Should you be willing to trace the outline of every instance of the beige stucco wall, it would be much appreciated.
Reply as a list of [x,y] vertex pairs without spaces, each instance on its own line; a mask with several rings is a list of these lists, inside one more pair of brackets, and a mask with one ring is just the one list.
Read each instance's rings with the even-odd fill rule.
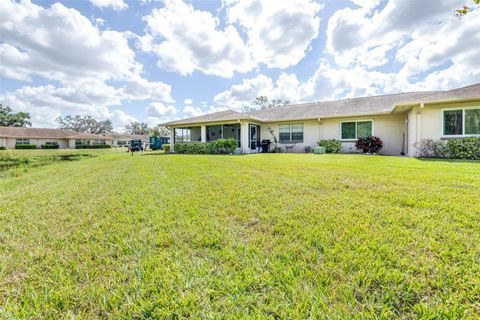
[[[373,120],[373,134],[381,138],[384,143],[384,147],[381,153],[388,155],[400,155],[402,151],[402,147],[404,142],[403,135],[406,131],[405,123],[406,117],[403,113],[399,115],[390,115],[359,117],[355,117],[328,119],[323,119],[319,122],[318,120],[292,121],[266,124],[262,124],[261,130],[262,134],[261,139],[268,139],[273,140],[267,129],[269,126],[274,129],[278,139],[279,127],[280,124],[289,123],[303,123],[304,127],[304,142],[295,144],[294,152],[304,152],[304,146],[316,147],[318,141],[322,139],[335,139],[340,140],[341,134],[341,122],[348,121],[352,121]],[[355,141],[341,141],[342,147],[341,152],[349,153],[350,152],[357,152],[354,145]],[[286,147],[281,145],[283,149]]]
[[474,107],[480,107],[480,100],[474,102],[452,103],[447,103],[431,105],[427,104],[422,107],[418,106],[414,107],[409,111],[408,115],[409,123],[408,121],[409,156],[417,156],[417,150],[414,145],[424,139],[440,139],[445,138],[443,134],[443,109],[458,109]]
[[[59,148],[63,149],[68,148],[68,140],[66,139],[44,139],[32,138],[28,138],[30,144],[34,144],[39,148],[48,141],[49,142],[57,142],[59,146]],[[16,138],[5,138],[5,145],[6,145],[8,149],[14,149],[15,147],[16,142]]]

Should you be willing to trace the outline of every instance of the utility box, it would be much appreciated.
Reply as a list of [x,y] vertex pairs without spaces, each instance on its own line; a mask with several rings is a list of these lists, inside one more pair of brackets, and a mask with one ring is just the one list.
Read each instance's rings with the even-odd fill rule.
[[325,154],[326,152],[326,151],[325,147],[315,147],[314,150],[314,154]]

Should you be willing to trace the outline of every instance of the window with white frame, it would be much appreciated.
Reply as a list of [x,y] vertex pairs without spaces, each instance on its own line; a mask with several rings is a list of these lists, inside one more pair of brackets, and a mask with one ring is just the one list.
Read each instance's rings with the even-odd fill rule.
[[304,127],[303,123],[294,123],[290,124],[285,124],[279,125],[279,140],[284,143],[287,142],[303,142],[304,132]]
[[47,141],[46,140],[45,145],[52,145],[53,146],[58,145],[58,142],[54,141]]
[[341,123],[341,140],[355,140],[360,138],[364,138],[373,135],[373,121],[370,120],[366,121],[350,121]]
[[16,144],[19,145],[26,144],[30,144],[29,139],[23,138],[18,138],[20,139],[16,139]]
[[461,109],[443,110],[443,135],[448,136],[461,136],[480,135],[480,106],[475,108],[467,108]]

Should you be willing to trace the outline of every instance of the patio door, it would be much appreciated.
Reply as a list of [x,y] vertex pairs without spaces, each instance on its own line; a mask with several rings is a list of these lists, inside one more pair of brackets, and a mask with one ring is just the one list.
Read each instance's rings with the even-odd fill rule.
[[260,144],[260,126],[258,125],[249,124],[249,137],[250,149],[255,151]]

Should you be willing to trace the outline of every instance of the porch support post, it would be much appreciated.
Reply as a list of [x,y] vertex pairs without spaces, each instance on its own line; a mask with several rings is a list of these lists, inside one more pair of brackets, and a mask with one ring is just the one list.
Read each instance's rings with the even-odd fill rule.
[[248,122],[241,122],[241,149],[243,154],[248,154],[250,153],[249,140],[249,127]]
[[207,138],[206,137],[206,125],[201,125],[201,142],[205,143]]
[[175,129],[174,127],[170,127],[170,150],[172,151],[174,150],[175,136]]

